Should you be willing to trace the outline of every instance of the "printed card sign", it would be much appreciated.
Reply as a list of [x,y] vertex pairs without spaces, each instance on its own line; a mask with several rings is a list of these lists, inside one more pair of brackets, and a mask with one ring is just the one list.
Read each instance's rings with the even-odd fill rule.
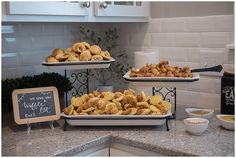
[[40,88],[36,88],[22,89],[14,90],[12,94],[13,100],[13,105],[15,122],[18,124],[23,124],[48,121],[56,120],[60,118],[60,108],[58,94],[56,87],[42,87]]

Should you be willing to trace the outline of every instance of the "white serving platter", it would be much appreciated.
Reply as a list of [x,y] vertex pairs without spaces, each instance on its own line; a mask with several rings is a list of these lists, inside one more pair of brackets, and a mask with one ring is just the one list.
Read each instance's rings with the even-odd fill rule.
[[189,84],[193,82],[197,81],[201,78],[200,77],[199,73],[192,73],[193,75],[193,77],[191,78],[172,77],[130,77],[130,71],[129,71],[122,77],[126,80],[129,81],[132,85],[137,86],[142,86],[159,87],[186,87],[188,83]]
[[87,69],[104,68],[108,68],[113,61],[114,63],[115,59],[113,58],[109,59],[111,60],[95,61],[78,61],[64,62],[60,62],[50,63],[43,61],[42,64],[43,66],[47,66],[48,69],[58,70],[73,69]]
[[166,118],[167,118],[173,114],[169,113],[165,115],[69,115],[69,116],[62,113],[61,116],[65,118],[66,118],[67,123],[72,126],[151,126],[162,125],[166,122]]

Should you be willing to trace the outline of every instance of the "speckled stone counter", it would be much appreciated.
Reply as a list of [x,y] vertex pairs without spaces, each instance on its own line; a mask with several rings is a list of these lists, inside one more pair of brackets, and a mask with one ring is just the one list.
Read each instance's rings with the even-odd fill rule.
[[234,131],[229,131],[221,128],[215,119],[211,119],[208,129],[202,136],[195,136],[191,135],[185,131],[185,128],[182,120],[170,120],[170,131],[166,131],[164,127],[70,127],[67,131],[63,131],[61,125],[57,126],[53,132],[47,127],[34,128],[28,136],[24,127],[20,130],[15,130],[9,127],[2,127],[2,156],[51,156],[60,155],[69,156],[93,147],[102,143],[108,143],[116,142],[136,147],[139,147],[151,151],[157,152],[166,155],[189,155],[212,156],[234,156]]

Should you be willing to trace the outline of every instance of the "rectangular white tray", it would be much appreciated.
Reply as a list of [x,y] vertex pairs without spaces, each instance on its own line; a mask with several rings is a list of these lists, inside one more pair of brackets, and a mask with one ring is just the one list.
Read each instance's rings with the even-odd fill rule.
[[166,122],[166,118],[172,115],[173,114],[169,113],[165,115],[159,115],[161,116],[155,115],[73,115],[75,116],[71,115],[69,116],[62,113],[61,116],[65,117],[68,124],[72,126],[150,126],[162,125]]
[[193,77],[191,78],[174,77],[130,77],[130,71],[129,71],[122,77],[128,81],[141,82],[193,82],[199,80],[200,77],[198,73],[193,73]]
[[185,87],[187,86],[193,82],[197,81],[201,78],[200,77],[199,73],[193,73],[193,77],[192,78],[188,78],[172,77],[130,77],[130,71],[128,71],[123,77],[123,78],[131,83],[131,85],[136,86],[142,86],[159,87]]
[[60,70],[71,69],[87,69],[104,68],[108,68],[113,61],[114,63],[115,59],[113,58],[109,59],[111,60],[95,61],[80,61],[64,62],[48,63],[44,61],[43,63],[42,61],[42,65],[45,66],[47,66],[48,69]]

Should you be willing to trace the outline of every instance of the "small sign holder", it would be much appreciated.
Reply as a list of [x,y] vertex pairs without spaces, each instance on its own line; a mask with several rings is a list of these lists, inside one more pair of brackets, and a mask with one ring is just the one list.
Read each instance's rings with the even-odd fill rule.
[[58,120],[61,116],[61,113],[59,101],[58,92],[56,87],[42,87],[38,88],[18,89],[12,92],[13,107],[14,113],[14,119],[17,124],[27,124],[27,135],[29,135],[31,130],[32,125],[33,123],[48,122],[50,127],[53,132],[54,130],[54,125],[53,127],[54,120]]

